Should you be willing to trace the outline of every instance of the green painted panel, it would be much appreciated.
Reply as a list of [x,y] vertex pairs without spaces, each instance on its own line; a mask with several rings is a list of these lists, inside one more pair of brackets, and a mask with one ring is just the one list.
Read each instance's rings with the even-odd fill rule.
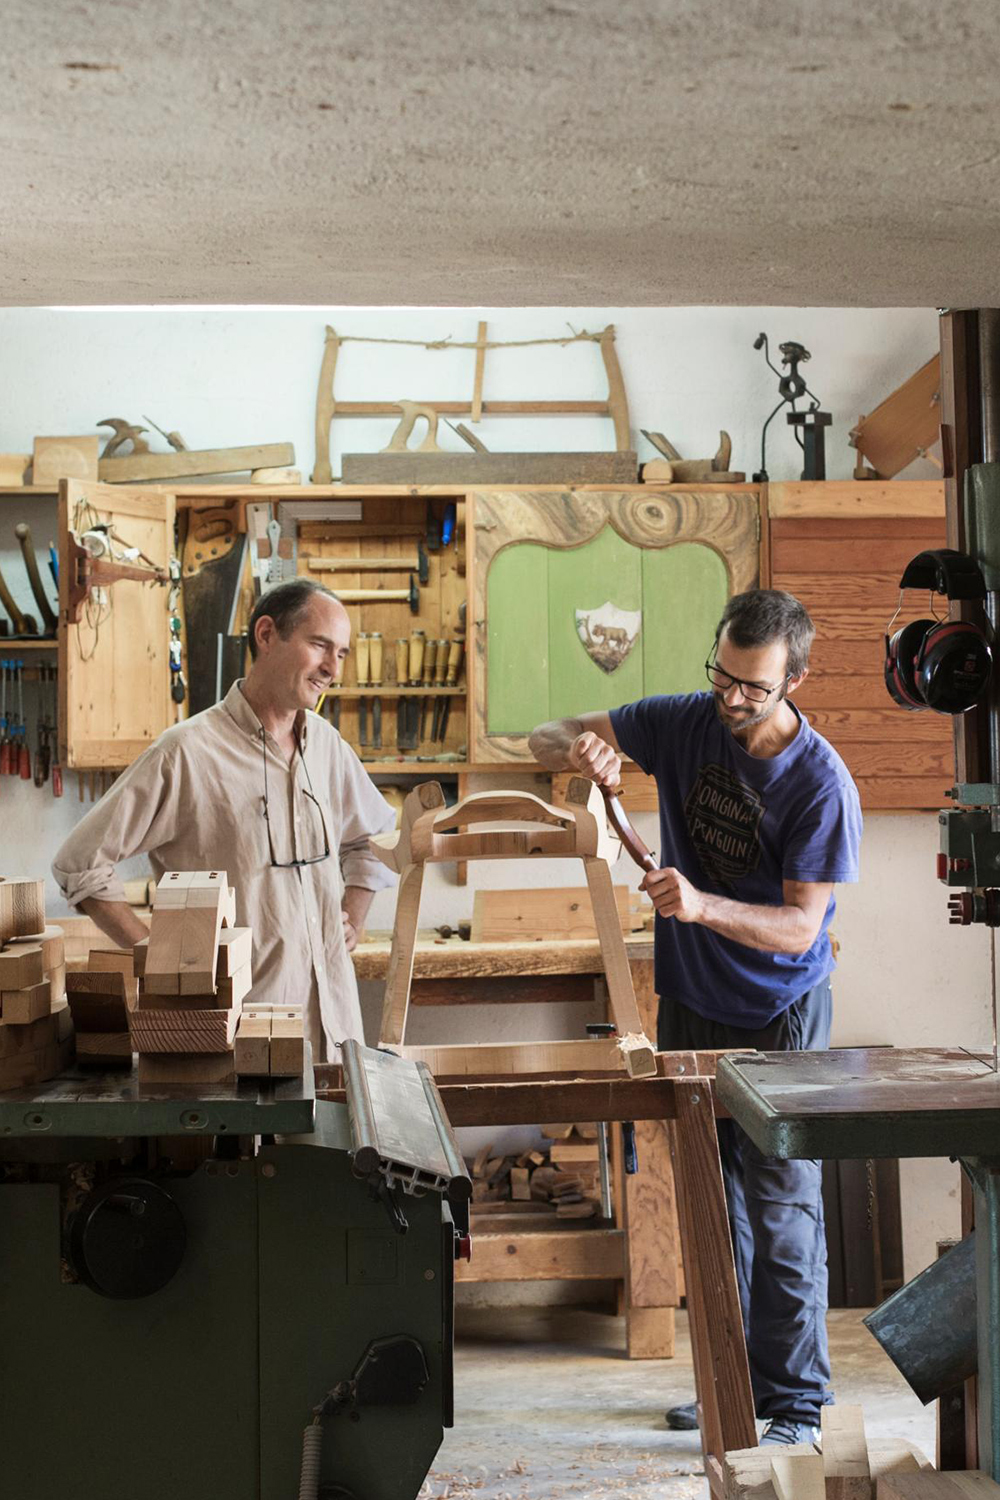
[[591,659],[577,632],[577,610],[595,610],[609,602],[622,611],[639,611],[642,606],[641,552],[607,526],[585,546],[549,552],[548,624],[550,664],[549,717],[556,718],[615,707],[642,695],[642,634],[629,655],[613,672],[607,673]]
[[524,734],[552,717],[549,706],[548,615],[548,548],[524,542],[501,550],[491,563],[487,579],[487,732],[491,734]]
[[682,693],[707,689],[704,666],[714,640],[715,629],[728,597],[728,581],[724,561],[712,548],[696,543],[682,543],[667,547],[642,551],[643,630],[641,639],[643,680],[641,694]]

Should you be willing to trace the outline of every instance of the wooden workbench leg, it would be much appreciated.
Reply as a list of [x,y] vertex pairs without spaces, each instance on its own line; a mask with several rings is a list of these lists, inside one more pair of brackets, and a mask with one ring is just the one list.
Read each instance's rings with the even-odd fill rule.
[[675,1080],[677,1115],[673,1125],[674,1160],[689,1321],[706,1477],[715,1495],[723,1494],[722,1460],[727,1451],[755,1446],[757,1441],[748,1364],[714,1116],[711,1081],[703,1077]]
[[[647,1120],[635,1122],[639,1174],[621,1177],[624,1184],[618,1225],[626,1231],[626,1271],[623,1302],[626,1319],[627,1353],[630,1359],[672,1358],[675,1351],[675,1310],[679,1301],[679,1253],[674,1178],[666,1121]],[[658,1002],[653,983],[652,959],[633,963],[630,968],[641,1027],[647,1036],[655,1037]],[[621,1163],[620,1151],[616,1156],[616,1165]]]
[[417,933],[424,864],[420,862],[406,867],[400,874],[392,942],[387,969],[379,1041],[379,1046],[397,1046],[403,1043],[408,1008]]

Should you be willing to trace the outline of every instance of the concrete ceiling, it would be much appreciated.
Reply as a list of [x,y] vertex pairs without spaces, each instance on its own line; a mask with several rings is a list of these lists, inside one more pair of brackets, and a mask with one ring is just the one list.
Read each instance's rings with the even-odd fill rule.
[[137,303],[555,305],[997,305],[1000,172],[995,7],[977,0],[413,0],[11,0],[4,6],[1,301],[4,305]]

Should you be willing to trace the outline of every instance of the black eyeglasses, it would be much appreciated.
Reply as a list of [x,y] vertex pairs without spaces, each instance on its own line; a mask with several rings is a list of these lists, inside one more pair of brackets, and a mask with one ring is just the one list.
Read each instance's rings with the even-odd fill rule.
[[728,692],[734,686],[738,686],[743,697],[749,702],[764,703],[771,694],[777,692],[787,684],[792,674],[788,673],[777,685],[770,687],[756,683],[743,681],[734,677],[716,665],[714,661],[710,660],[705,663],[706,674],[710,683],[724,692]]
[[323,834],[324,852],[310,857],[281,862],[277,861],[275,857],[270,825],[267,786],[265,731],[260,729],[264,771],[263,813],[266,827],[271,868],[294,868],[316,864],[330,857],[330,843],[322,807],[313,792],[308,770],[297,733],[294,736],[296,747],[308,784],[308,790],[303,790],[303,795],[315,804],[318,811]]

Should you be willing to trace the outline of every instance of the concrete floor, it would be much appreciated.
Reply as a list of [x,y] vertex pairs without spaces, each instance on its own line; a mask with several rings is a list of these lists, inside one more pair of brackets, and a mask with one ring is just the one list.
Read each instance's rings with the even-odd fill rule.
[[[456,1426],[447,1434],[420,1500],[669,1500],[701,1500],[708,1495],[696,1433],[674,1433],[665,1428],[664,1409],[694,1395],[686,1314],[679,1313],[675,1359],[668,1361],[629,1361],[624,1358],[624,1321],[600,1312],[571,1308],[459,1309],[456,1351]],[[859,1310],[836,1310],[828,1316],[834,1387],[839,1401],[863,1405],[869,1441],[903,1437],[933,1459],[935,1407],[923,1408],[864,1328]]]

